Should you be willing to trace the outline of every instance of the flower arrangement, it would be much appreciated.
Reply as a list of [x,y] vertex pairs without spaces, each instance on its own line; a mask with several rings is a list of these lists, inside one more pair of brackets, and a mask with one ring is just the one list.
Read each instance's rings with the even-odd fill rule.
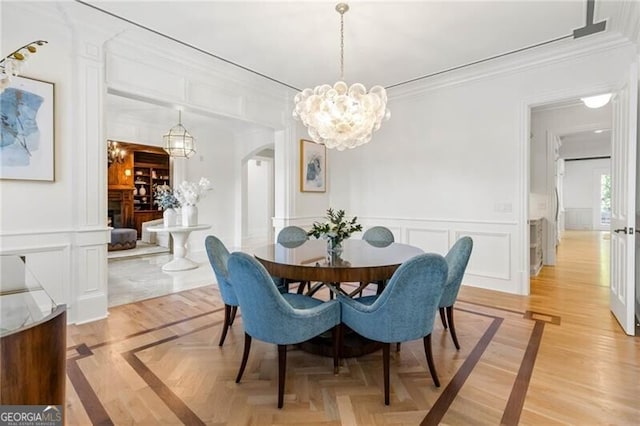
[[198,183],[186,181],[183,181],[175,190],[175,196],[182,206],[194,206],[205,196],[206,192],[211,189],[209,180],[203,177],[201,177]]
[[343,240],[347,239],[355,232],[362,231],[362,226],[357,223],[357,217],[353,217],[350,221],[345,219],[345,210],[334,211],[332,208],[328,208],[326,217],[328,222],[321,223],[315,222],[307,235],[319,238],[325,238],[330,241],[331,248],[333,248],[341,244]]
[[164,184],[162,185],[156,184],[153,186],[154,198],[154,204],[158,205],[163,211],[170,208],[177,208],[181,206],[172,189],[168,185]]

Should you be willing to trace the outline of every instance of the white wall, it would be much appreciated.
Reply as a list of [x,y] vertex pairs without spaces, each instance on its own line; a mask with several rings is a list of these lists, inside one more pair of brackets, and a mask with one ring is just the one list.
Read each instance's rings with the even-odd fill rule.
[[[634,56],[632,47],[601,49],[597,53],[552,63],[541,63],[533,67],[480,76],[484,67],[473,68],[475,75],[463,74],[468,80],[455,83],[454,79],[418,84],[398,90],[392,89],[389,105],[392,117],[375,136],[371,143],[356,150],[331,154],[331,204],[361,217],[367,225],[380,224],[395,228],[402,242],[418,245],[429,251],[445,252],[460,235],[471,235],[475,244],[465,283],[515,293],[528,291],[526,226],[528,189],[528,162],[524,163],[528,135],[526,105],[575,97],[596,87],[612,86],[623,79]],[[573,46],[580,45],[580,41],[573,41]]]
[[[50,266],[43,282],[57,302],[69,305],[69,322],[84,322],[107,316],[107,269],[106,246],[110,232],[106,226],[107,168],[105,152],[107,133],[112,138],[152,144],[159,128],[164,133],[173,122],[139,126],[124,119],[106,123],[103,104],[107,91],[168,106],[182,105],[193,111],[269,129],[272,145],[274,128],[285,128],[283,111],[287,110],[291,90],[208,57],[202,57],[167,40],[135,30],[126,24],[74,2],[1,2],[1,32],[3,51],[37,39],[50,41],[30,62],[25,75],[55,83],[55,182],[0,181],[2,201],[0,208],[0,249],[2,253],[32,253],[34,268],[41,269],[35,263]],[[174,178],[193,180],[208,176],[214,188],[199,205],[200,220],[213,225],[211,232],[218,232],[229,246],[234,242],[238,219],[241,159],[246,154],[236,148],[234,133],[242,130],[242,126],[225,129],[194,126],[189,128],[192,133],[208,137],[211,143],[200,144],[197,156],[189,160],[174,161]],[[192,233],[189,242],[190,249],[201,249],[205,233]],[[281,141],[283,150],[294,150],[294,138],[293,132]],[[29,25],[24,25],[24,16],[29,16]]]
[[[3,253],[30,252],[44,253],[45,263],[58,265],[56,290],[70,307],[69,321],[86,321],[106,316],[106,239],[106,141],[103,102],[107,90],[214,115],[256,124],[263,129],[247,142],[234,131],[217,133],[220,143],[204,146],[188,163],[174,164],[176,176],[192,180],[209,175],[215,189],[200,203],[201,218],[214,224],[213,232],[223,233],[228,241],[241,235],[239,218],[242,204],[241,162],[255,148],[270,143],[275,144],[276,228],[289,224],[307,225],[324,214],[326,207],[345,208],[349,214],[358,215],[365,226],[380,224],[390,227],[401,242],[415,244],[431,251],[445,252],[461,234],[473,236],[475,244],[465,283],[510,292],[525,292],[528,262],[524,253],[528,189],[523,135],[528,134],[527,105],[586,93],[597,87],[612,87],[622,80],[631,60],[637,57],[633,46],[622,47],[613,41],[598,46],[598,36],[558,44],[535,57],[517,56],[390,90],[392,117],[368,145],[349,152],[329,152],[327,193],[299,193],[299,138],[306,138],[306,129],[290,118],[293,92],[276,84],[148,34],[74,2],[49,3],[1,2],[2,46],[18,46],[41,37],[51,43],[33,58],[27,75],[56,83],[56,182],[50,183],[1,181],[0,249]],[[204,235],[197,234],[188,243],[197,250]],[[139,132],[139,139],[151,138],[149,132]],[[195,134],[201,130],[196,127],[188,129]]]
[[565,161],[565,169],[563,199],[563,204],[566,212],[565,225],[565,229],[582,230],[592,230],[600,228],[595,220],[599,211],[598,199],[600,183],[598,178],[602,172],[610,174],[610,159],[598,159],[591,160]]

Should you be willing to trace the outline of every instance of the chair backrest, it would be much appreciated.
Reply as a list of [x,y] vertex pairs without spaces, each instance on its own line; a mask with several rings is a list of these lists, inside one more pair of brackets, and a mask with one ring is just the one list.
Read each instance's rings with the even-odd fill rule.
[[375,302],[371,304],[369,312],[375,316],[375,321],[369,321],[376,340],[384,342],[401,342],[421,338],[431,333],[435,316],[447,276],[447,263],[443,256],[433,253],[427,253],[416,256],[402,264],[395,272],[387,285]]
[[[242,310],[242,320],[246,333],[253,337],[266,342],[278,344],[288,344],[299,343],[321,333],[339,322],[339,306],[336,300],[320,304],[329,308],[333,304],[335,321],[324,328],[317,313],[308,313],[304,310],[293,308],[280,293],[265,268],[254,257],[242,252],[235,252],[230,255],[228,266],[230,278]],[[301,298],[313,299],[307,296],[295,295]]]
[[363,234],[362,239],[366,241],[372,245],[378,247],[385,247],[389,245],[394,242],[394,236],[392,232],[387,228],[382,226],[375,226],[370,228]]
[[472,251],[473,241],[470,237],[464,236],[457,241],[445,256],[448,266],[448,277],[439,306],[444,307],[452,306],[456,300],[461,284]]
[[285,247],[291,248],[296,247],[301,245],[308,240],[308,236],[306,231],[304,229],[297,226],[287,226],[281,230],[278,234],[277,238],[277,242]]
[[228,260],[230,255],[225,245],[217,237],[210,235],[205,238],[205,247],[212,268],[217,280],[223,302],[228,305],[237,306],[238,304],[237,298],[229,280],[228,273]]

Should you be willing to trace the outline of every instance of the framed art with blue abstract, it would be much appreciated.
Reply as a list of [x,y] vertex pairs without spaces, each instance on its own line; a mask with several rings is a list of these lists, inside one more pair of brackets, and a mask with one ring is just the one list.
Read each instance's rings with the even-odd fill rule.
[[32,180],[37,181],[54,181],[54,84],[25,77],[14,77],[10,85],[0,93],[0,179]]
[[300,144],[300,188],[301,192],[326,192],[326,149],[325,145],[316,143],[309,140],[301,139]]

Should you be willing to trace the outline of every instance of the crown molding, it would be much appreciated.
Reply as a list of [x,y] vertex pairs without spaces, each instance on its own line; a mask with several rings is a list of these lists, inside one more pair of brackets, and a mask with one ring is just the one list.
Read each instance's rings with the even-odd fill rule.
[[489,61],[421,80],[401,86],[388,89],[388,95],[390,100],[415,97],[427,92],[446,87],[459,85],[479,80],[541,67],[551,64],[574,60],[602,52],[610,52],[616,49],[634,46],[628,39],[617,33],[606,33],[576,40],[572,39],[562,40],[553,45],[541,47],[534,51],[522,52]]
[[634,1],[624,1],[619,9],[619,15],[615,17],[618,31],[636,45],[637,50],[640,51],[640,2],[636,0]]

